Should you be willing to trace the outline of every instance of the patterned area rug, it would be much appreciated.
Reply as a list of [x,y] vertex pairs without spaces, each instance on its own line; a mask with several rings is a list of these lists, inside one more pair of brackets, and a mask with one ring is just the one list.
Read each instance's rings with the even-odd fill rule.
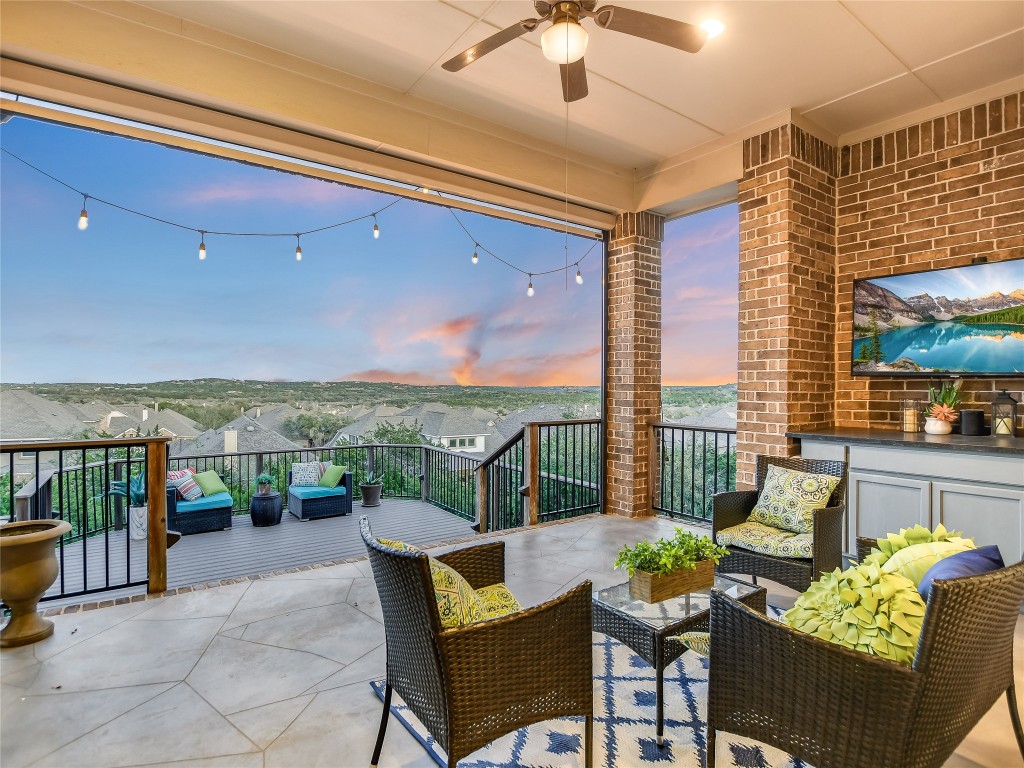
[[[655,736],[655,670],[623,644],[603,634],[593,634],[595,680],[594,766],[613,768],[637,768],[645,766],[671,766],[675,768],[701,768],[705,745],[705,722],[707,683],[707,660],[689,651],[665,670],[665,746],[658,748]],[[583,766],[583,718],[568,718],[535,724],[497,740],[460,762],[460,768],[547,768]],[[807,764],[766,745],[720,732],[717,741],[717,766],[741,768],[809,768]],[[446,756],[396,694],[392,697],[392,715],[399,720],[442,768],[447,765]],[[370,682],[379,699],[383,700],[383,681]]]

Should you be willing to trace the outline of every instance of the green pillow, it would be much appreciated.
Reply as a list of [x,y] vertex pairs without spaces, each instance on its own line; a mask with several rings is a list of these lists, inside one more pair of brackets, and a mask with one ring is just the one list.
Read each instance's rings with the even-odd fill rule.
[[876,547],[872,549],[870,554],[864,558],[864,562],[883,566],[894,554],[903,549],[914,545],[931,542],[950,542],[967,544],[966,548],[974,548],[973,540],[962,538],[962,532],[956,531],[947,531],[941,523],[932,531],[918,524],[911,528],[900,529],[899,533],[889,533],[884,537],[876,540]]
[[887,573],[878,565],[865,563],[825,574],[798,598],[793,608],[783,614],[783,622],[795,629],[848,648],[909,665],[913,662],[926,608],[925,603],[911,580],[895,572]]
[[941,541],[920,543],[898,550],[881,566],[882,572],[893,573],[898,573],[912,581],[915,586],[919,585],[926,572],[937,562],[951,555],[976,547],[969,539],[959,541]]
[[788,530],[798,534],[813,533],[813,514],[815,510],[825,508],[841,478],[832,475],[807,473],[787,469],[774,465],[769,465],[764,484],[756,504],[748,518],[749,522],[756,522],[778,529]]
[[337,487],[347,470],[347,466],[340,466],[331,464],[327,467],[322,476],[319,482],[319,486],[330,488]]
[[210,496],[222,492],[229,492],[221,478],[215,470],[210,470],[194,475],[193,479],[202,491],[204,496]]

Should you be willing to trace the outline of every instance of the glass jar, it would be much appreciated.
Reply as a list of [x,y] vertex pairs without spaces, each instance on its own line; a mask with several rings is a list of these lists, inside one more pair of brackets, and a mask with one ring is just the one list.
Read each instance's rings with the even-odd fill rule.
[[900,410],[899,410],[902,432],[917,432],[921,431],[921,404],[919,400],[913,399],[904,399],[900,401]]

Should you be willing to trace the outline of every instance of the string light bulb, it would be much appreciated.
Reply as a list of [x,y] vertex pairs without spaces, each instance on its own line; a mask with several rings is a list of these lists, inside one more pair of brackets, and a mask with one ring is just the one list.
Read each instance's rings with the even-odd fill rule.
[[83,231],[88,228],[88,214],[86,208],[88,197],[88,195],[83,195],[83,205],[77,225],[78,229]]
[[532,282],[532,273],[529,276],[529,282],[527,292],[528,297],[534,296],[535,291]]
[[205,260],[207,255],[205,243],[205,231],[200,230],[201,238],[201,243],[199,248],[199,252],[198,256],[200,261]]
[[472,262],[474,265],[478,263],[479,258],[478,253],[479,244],[475,243],[474,250],[472,257]]
[[373,219],[374,217],[373,235],[374,239],[379,239],[379,227],[376,218],[375,213]]
[[575,279],[577,284],[582,286],[583,282],[583,278],[581,272],[582,271],[578,268]]
[[296,234],[297,245],[295,252],[295,258],[297,262],[302,260],[302,251],[300,241],[300,235]]

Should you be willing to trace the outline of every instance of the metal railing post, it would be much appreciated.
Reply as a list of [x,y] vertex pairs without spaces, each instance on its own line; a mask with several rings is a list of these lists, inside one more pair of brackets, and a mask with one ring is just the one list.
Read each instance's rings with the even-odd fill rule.
[[430,453],[425,446],[420,448],[421,458],[421,484],[420,493],[421,501],[426,502],[430,496]]
[[164,592],[167,587],[167,500],[166,492],[167,450],[167,442],[155,442],[149,444],[146,451],[147,464],[146,469],[147,504],[148,510],[148,535],[147,540],[149,575],[147,591],[151,594]]
[[648,512],[653,515],[655,510],[657,497],[660,487],[661,465],[661,454],[659,438],[660,433],[657,424],[651,423],[648,428],[649,461],[648,482]]

